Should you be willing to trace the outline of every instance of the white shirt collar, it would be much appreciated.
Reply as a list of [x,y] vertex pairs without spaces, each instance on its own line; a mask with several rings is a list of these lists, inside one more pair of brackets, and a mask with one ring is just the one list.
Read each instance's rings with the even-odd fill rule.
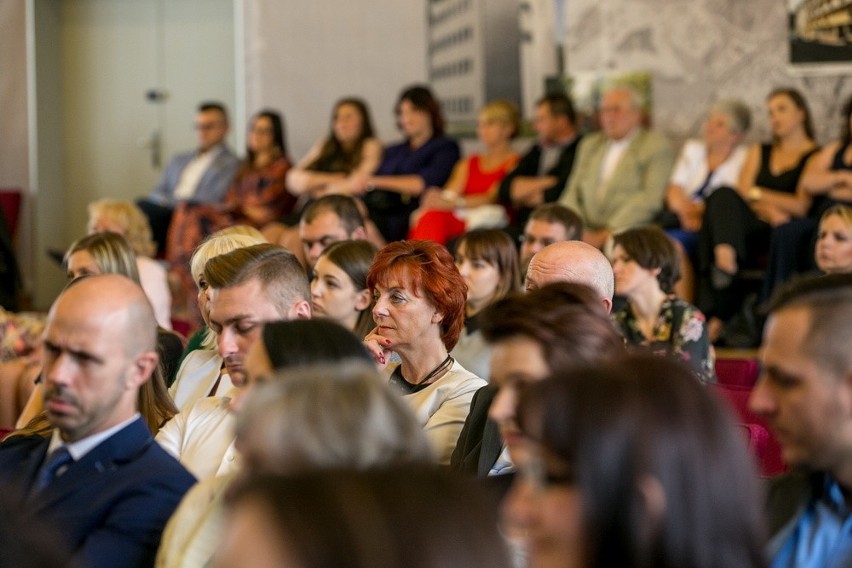
[[58,428],[54,428],[46,455],[50,455],[53,451],[63,446],[67,448],[69,453],[74,460],[78,461],[100,444],[113,435],[124,428],[137,419],[142,415],[137,412],[130,418],[108,429],[71,443],[66,444],[62,439]]

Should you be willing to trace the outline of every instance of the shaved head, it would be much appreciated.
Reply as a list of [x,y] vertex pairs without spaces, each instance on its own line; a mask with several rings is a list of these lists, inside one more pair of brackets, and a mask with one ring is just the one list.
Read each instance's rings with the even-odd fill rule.
[[565,241],[549,245],[534,255],[527,270],[525,283],[527,290],[538,289],[548,284],[559,282],[579,283],[589,286],[599,294],[607,310],[611,309],[614,292],[614,278],[610,262],[599,249],[581,241]]
[[137,396],[140,387],[149,380],[157,365],[158,357],[156,350],[157,325],[150,303],[139,285],[121,275],[109,274],[78,279],[63,292],[51,307],[45,326],[42,375],[45,383],[44,402],[47,417],[66,441],[77,441],[110,428],[132,418],[137,410]]

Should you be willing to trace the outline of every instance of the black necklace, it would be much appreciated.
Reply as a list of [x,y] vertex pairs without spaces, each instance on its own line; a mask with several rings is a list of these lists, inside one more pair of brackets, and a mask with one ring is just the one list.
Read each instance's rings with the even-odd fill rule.
[[401,389],[404,394],[412,394],[424,389],[447,368],[451,366],[454,360],[449,354],[438,366],[425,376],[425,378],[419,383],[415,384],[409,383],[402,375],[402,369],[401,365],[396,368],[389,378],[389,383]]

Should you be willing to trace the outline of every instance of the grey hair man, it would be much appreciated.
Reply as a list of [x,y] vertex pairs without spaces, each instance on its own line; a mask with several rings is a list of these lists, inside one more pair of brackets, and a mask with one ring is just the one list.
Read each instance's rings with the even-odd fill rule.
[[612,308],[614,289],[614,277],[610,262],[598,249],[581,241],[565,241],[547,246],[533,257],[526,274],[525,287],[527,291],[541,288],[548,284],[559,282],[579,283],[590,287],[600,295],[601,300],[608,313]]

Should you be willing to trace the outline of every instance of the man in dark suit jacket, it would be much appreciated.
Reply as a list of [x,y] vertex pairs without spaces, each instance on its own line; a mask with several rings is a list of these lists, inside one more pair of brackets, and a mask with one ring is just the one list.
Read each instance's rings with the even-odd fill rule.
[[768,517],[771,535],[768,551],[772,567],[831,567],[852,566],[852,519],[849,496],[852,492],[852,352],[849,348],[849,339],[852,334],[852,275],[835,274],[795,282],[780,291],[772,301],[761,350],[763,372],[750,397],[749,407],[768,421],[782,447],[784,458],[793,471],[771,481],[768,498]]
[[514,209],[513,225],[518,233],[522,231],[533,209],[544,203],[555,202],[561,194],[572,170],[575,154],[579,140],[576,124],[576,115],[571,100],[563,94],[549,94],[539,100],[536,107],[533,124],[538,136],[538,142],[523,156],[518,164],[501,182],[498,193],[500,202]]
[[158,183],[149,195],[136,202],[149,218],[154,239],[162,251],[164,245],[173,210],[177,203],[184,201],[213,204],[222,202],[227,191],[239,167],[239,160],[224,142],[229,129],[227,111],[221,103],[207,102],[199,105],[195,123],[199,144],[197,150],[174,156],[165,169]]
[[26,518],[55,528],[63,541],[45,544],[69,550],[75,565],[90,567],[121,567],[152,566],[163,527],[182,497],[196,480],[178,463],[156,444],[137,410],[138,389],[150,378],[157,364],[156,343],[157,324],[143,289],[123,276],[107,275],[85,278],[71,285],[54,303],[46,322],[42,378],[45,382],[44,402],[48,420],[55,426],[51,437],[14,437],[0,445],[0,481],[8,498],[13,498]]
[[[490,384],[477,392],[451,460],[451,468],[478,476],[501,476],[514,471],[511,454],[523,439],[515,415],[518,394],[524,385],[540,381],[551,375],[584,364],[592,364],[623,350],[623,340],[610,321],[605,304],[600,301],[600,293],[576,281],[572,283],[561,281],[499,302],[483,312],[480,321],[482,334],[492,348]],[[593,277],[580,275],[580,279],[592,281]],[[600,254],[590,246],[578,243]]]

